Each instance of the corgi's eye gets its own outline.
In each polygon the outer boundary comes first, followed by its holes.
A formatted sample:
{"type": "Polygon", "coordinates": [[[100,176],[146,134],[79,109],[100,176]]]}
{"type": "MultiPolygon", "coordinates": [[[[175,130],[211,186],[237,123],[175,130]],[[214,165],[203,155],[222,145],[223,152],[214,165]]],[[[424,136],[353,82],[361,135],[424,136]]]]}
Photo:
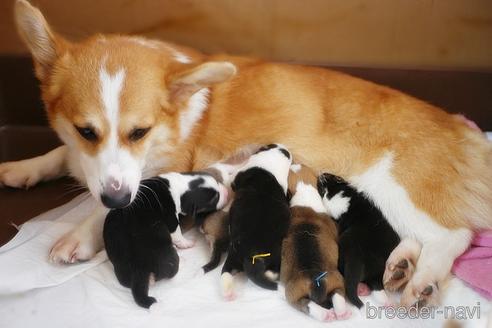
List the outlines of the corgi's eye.
{"type": "Polygon", "coordinates": [[[144,137],[149,131],[150,130],[150,126],[149,128],[136,128],[131,131],[128,137],[130,141],[137,141],[144,137]]]}
{"type": "Polygon", "coordinates": [[[89,127],[81,127],[75,126],[76,129],[81,136],[85,139],[89,141],[93,142],[98,140],[98,137],[96,133],[93,128],[89,127]]]}

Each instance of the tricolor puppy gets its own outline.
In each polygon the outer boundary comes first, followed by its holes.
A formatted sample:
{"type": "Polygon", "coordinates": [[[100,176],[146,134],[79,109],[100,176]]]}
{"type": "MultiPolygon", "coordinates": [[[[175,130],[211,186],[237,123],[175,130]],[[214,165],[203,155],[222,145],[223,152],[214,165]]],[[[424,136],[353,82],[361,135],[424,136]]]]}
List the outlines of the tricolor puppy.
{"type": "Polygon", "coordinates": [[[345,301],[345,295],[343,278],[337,268],[338,262],[337,229],[335,224],[327,214],[316,187],[317,181],[317,175],[309,168],[300,164],[293,164],[289,178],[289,191],[293,194],[290,202],[291,210],[291,221],[287,236],[283,241],[280,279],[285,287],[285,294],[289,303],[299,310],[308,314],[319,320],[325,321],[348,318],[351,313],[345,301]]]}
{"type": "Polygon", "coordinates": [[[289,168],[291,164],[291,155],[282,145],[272,144],[261,148],[256,154],[251,156],[247,162],[238,172],[232,184],[232,188],[235,193],[235,197],[231,206],[229,219],[230,243],[226,260],[222,269],[222,289],[224,297],[228,300],[235,298],[232,271],[245,271],[248,277],[259,286],[269,289],[277,289],[277,284],[265,275],[266,271],[280,272],[281,244],[289,225],[290,214],[287,197],[287,191],[289,168]]]}
{"type": "Polygon", "coordinates": [[[182,237],[179,226],[179,215],[195,215],[199,213],[214,211],[224,206],[227,198],[227,193],[210,175],[169,173],[142,182],[138,193],[138,200],[128,207],[110,211],[105,221],[103,232],[104,241],[108,257],[114,266],[116,276],[121,284],[132,289],[132,293],[137,304],[148,309],[156,300],[148,295],[149,279],[159,280],[173,277],[178,271],[179,259],[173,243],[180,247],[187,247],[191,244],[182,237]]]}
{"type": "Polygon", "coordinates": [[[358,288],[360,282],[364,283],[372,290],[376,291],[376,297],[388,306],[389,302],[383,288],[383,276],[386,260],[401,240],[389,224],[381,212],[374,204],[342,178],[324,172],[318,179],[318,190],[322,198],[324,206],[330,215],[337,221],[339,244],[339,270],[344,275],[346,296],[356,306],[360,308],[363,304],[358,295],[358,288]]]}
{"type": "MultiPolygon", "coordinates": [[[[16,0],[14,17],[20,36],[32,55],[48,120],[64,144],[41,156],[21,161],[0,164],[0,185],[25,188],[69,173],[89,189],[99,206],[73,230],[61,237],[51,249],[50,260],[64,262],[91,259],[102,246],[102,227],[108,208],[123,207],[136,200],[140,180],[166,172],[180,172],[203,169],[247,144],[265,144],[272,140],[289,145],[290,151],[303,158],[303,162],[319,172],[332,172],[349,180],[381,209],[389,223],[401,237],[412,237],[423,246],[413,277],[409,279],[401,300],[407,306],[419,301],[424,291],[447,277],[455,258],[469,247],[473,230],[492,228],[492,146],[482,134],[459,117],[395,90],[327,69],[270,62],[252,58],[223,55],[207,55],[183,46],[131,35],[95,35],[74,43],[53,30],[41,12],[24,0],[16,0]],[[211,156],[210,148],[216,149],[218,156],[211,156]]],[[[396,255],[388,267],[394,268],[403,258],[396,255]]]]}

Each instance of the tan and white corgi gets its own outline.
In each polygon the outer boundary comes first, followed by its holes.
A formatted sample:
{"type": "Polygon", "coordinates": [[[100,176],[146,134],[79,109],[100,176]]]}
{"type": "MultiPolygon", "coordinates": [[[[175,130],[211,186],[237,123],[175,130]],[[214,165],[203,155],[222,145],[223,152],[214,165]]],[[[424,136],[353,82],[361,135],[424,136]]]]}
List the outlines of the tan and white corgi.
{"type": "Polygon", "coordinates": [[[346,179],[372,199],[401,237],[412,237],[423,245],[414,275],[406,286],[403,303],[412,304],[429,285],[433,285],[447,275],[454,259],[468,247],[473,229],[492,227],[492,146],[484,136],[456,116],[397,91],[336,72],[319,68],[273,63],[260,60],[223,55],[207,56],[189,48],[133,36],[96,35],[77,43],[70,42],[53,31],[39,10],[24,0],[16,0],[15,19],[20,35],[32,54],[50,124],[65,144],[41,157],[0,165],[0,184],[22,188],[69,173],[84,183],[101,206],[78,227],[60,239],[52,249],[50,256],[53,261],[90,258],[102,247],[101,228],[108,207],[123,207],[134,199],[141,179],[161,172],[200,169],[246,144],[283,143],[307,165],[317,171],[330,172],[346,179]]]}

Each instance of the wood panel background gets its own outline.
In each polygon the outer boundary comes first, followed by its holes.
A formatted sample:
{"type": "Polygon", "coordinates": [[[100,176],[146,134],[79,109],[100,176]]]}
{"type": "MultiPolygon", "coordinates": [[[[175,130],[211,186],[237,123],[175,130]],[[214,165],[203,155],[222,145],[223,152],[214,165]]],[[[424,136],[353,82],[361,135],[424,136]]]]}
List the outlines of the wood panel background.
{"type": "MultiPolygon", "coordinates": [[[[73,39],[79,39],[95,32],[104,32],[140,34],[150,37],[166,39],[198,48],[204,51],[254,55],[276,60],[328,65],[438,69],[492,70],[492,0],[241,0],[32,0],[33,4],[39,6],[57,31],[73,39]]],[[[26,50],[17,36],[12,19],[13,0],[0,0],[0,54],[24,54],[26,50]]]]}

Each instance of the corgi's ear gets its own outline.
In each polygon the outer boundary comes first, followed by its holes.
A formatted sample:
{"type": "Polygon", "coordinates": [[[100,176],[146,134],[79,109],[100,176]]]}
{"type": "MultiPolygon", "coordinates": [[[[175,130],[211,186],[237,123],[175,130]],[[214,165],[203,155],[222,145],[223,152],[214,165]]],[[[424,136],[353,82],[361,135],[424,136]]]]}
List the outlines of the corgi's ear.
{"type": "Polygon", "coordinates": [[[207,62],[179,73],[175,76],[173,76],[169,84],[170,98],[171,103],[176,104],[182,104],[188,101],[190,97],[198,91],[202,89],[228,80],[235,74],[237,70],[235,65],[229,62],[207,62]]]}
{"type": "Polygon", "coordinates": [[[37,77],[41,80],[45,78],[57,58],[68,44],[65,40],[54,34],[41,12],[27,1],[23,0],[16,0],[14,8],[14,16],[16,25],[19,33],[22,39],[30,51],[34,60],[37,77]]]}

